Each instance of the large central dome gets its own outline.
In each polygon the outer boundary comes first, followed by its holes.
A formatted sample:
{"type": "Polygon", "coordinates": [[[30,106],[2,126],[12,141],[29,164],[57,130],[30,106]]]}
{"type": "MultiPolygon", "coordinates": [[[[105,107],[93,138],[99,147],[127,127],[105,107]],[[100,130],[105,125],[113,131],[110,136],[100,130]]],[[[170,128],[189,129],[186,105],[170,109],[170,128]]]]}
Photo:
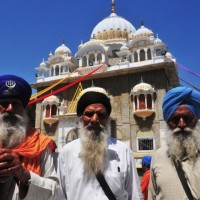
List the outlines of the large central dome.
{"type": "Polygon", "coordinates": [[[135,28],[130,22],[123,18],[119,16],[115,13],[114,5],[114,1],[113,0],[112,7],[112,12],[109,17],[108,17],[104,19],[96,25],[92,32],[91,37],[93,39],[109,40],[114,39],[112,40],[126,39],[129,33],[133,33],[137,30],[135,28]]]}

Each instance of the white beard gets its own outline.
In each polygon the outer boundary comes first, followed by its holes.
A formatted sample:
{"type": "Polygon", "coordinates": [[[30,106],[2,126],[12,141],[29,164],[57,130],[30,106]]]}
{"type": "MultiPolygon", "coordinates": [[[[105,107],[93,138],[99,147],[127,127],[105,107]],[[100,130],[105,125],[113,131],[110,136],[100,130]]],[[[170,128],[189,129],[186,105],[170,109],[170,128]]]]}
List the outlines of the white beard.
{"type": "Polygon", "coordinates": [[[187,158],[192,161],[195,161],[199,152],[200,152],[200,123],[199,120],[194,129],[189,128],[185,128],[184,131],[182,131],[178,128],[177,128],[173,130],[168,129],[167,137],[168,137],[167,143],[169,148],[169,152],[175,160],[181,161],[185,158],[187,158]]]}
{"type": "Polygon", "coordinates": [[[15,147],[20,144],[25,137],[26,135],[27,126],[28,122],[28,118],[26,113],[24,109],[22,116],[15,114],[11,113],[7,113],[7,112],[1,115],[0,116],[0,147],[4,148],[8,148],[10,149],[15,147]]]}
{"type": "Polygon", "coordinates": [[[84,126],[82,121],[79,124],[79,136],[81,141],[82,147],[82,149],[79,155],[82,160],[83,160],[84,164],[84,168],[86,172],[90,175],[92,175],[96,174],[100,171],[103,171],[104,168],[106,163],[106,155],[108,143],[107,142],[109,125],[105,127],[101,126],[102,130],[101,130],[100,134],[96,135],[93,131],[89,130],[88,130],[87,126],[84,126]]]}

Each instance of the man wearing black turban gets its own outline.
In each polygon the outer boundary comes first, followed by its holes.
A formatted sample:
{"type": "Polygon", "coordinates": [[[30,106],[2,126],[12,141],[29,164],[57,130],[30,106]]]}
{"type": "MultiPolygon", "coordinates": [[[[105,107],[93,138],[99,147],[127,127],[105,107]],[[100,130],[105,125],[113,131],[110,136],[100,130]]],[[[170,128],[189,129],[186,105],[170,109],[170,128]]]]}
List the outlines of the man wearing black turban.
{"type": "Polygon", "coordinates": [[[128,146],[124,143],[119,141],[115,138],[109,137],[110,131],[109,117],[111,112],[111,108],[110,99],[107,93],[103,88],[97,87],[91,87],[82,91],[78,99],[77,108],[77,114],[80,118],[79,129],[79,133],[80,139],[75,140],[65,145],[60,152],[58,160],[58,176],[60,180],[62,197],[61,200],[67,199],[68,200],[93,200],[97,199],[101,200],[105,199],[132,200],[141,200],[142,196],[138,177],[133,156],[128,146]],[[103,189],[97,179],[101,171],[112,193],[112,198],[105,197],[108,195],[103,189]]]}
{"type": "Polygon", "coordinates": [[[167,92],[163,100],[163,116],[168,126],[166,135],[167,141],[166,145],[157,150],[154,154],[151,165],[151,177],[149,195],[149,199],[200,199],[200,172],[199,174],[200,166],[200,125],[199,121],[200,117],[200,93],[189,88],[183,87],[176,87],[167,92]]]}

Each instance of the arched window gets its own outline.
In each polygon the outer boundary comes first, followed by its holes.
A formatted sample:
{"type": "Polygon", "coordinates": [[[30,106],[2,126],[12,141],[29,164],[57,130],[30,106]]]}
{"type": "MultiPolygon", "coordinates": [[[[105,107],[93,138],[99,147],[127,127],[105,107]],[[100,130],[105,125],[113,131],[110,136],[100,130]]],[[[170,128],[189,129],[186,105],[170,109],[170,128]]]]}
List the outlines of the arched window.
{"type": "Polygon", "coordinates": [[[55,68],[55,75],[59,75],[59,67],[58,64],[55,68]]]}
{"type": "Polygon", "coordinates": [[[61,67],[61,73],[65,72],[64,71],[64,67],[62,65],[61,67]]]}
{"type": "Polygon", "coordinates": [[[147,94],[147,107],[148,109],[152,109],[152,96],[149,94],[147,94]]]}
{"type": "Polygon", "coordinates": [[[139,97],[139,109],[141,110],[146,108],[145,105],[145,98],[144,94],[140,94],[139,97]]]}
{"type": "Polygon", "coordinates": [[[89,59],[89,65],[91,66],[95,65],[94,64],[95,59],[94,54],[90,54],[89,59]]]}
{"type": "Polygon", "coordinates": [[[57,106],[56,105],[52,105],[51,112],[51,116],[53,116],[57,115],[57,106]]]}
{"type": "Polygon", "coordinates": [[[149,48],[147,51],[147,59],[150,60],[152,59],[151,54],[151,50],[149,48]]]}
{"type": "Polygon", "coordinates": [[[55,68],[51,67],[51,76],[55,75],[54,74],[54,69],[55,68]]]}
{"type": "Polygon", "coordinates": [[[134,52],[134,62],[138,62],[138,56],[137,52],[134,52]]]}
{"type": "Polygon", "coordinates": [[[87,59],[85,55],[82,60],[83,67],[86,67],[87,65],[87,59]]]}
{"type": "Polygon", "coordinates": [[[97,58],[98,64],[101,64],[102,62],[102,57],[101,53],[98,53],[97,58]]]}
{"type": "Polygon", "coordinates": [[[46,107],[46,111],[45,116],[46,118],[50,117],[51,113],[50,115],[50,105],[47,105],[46,107]]]}
{"type": "Polygon", "coordinates": [[[139,109],[138,108],[137,103],[138,100],[136,95],[134,98],[135,106],[135,110],[139,109]]]}
{"type": "Polygon", "coordinates": [[[145,61],[145,52],[142,48],[142,50],[140,50],[140,61],[145,61]]]}
{"type": "Polygon", "coordinates": [[[160,49],[157,49],[156,52],[156,56],[161,56],[162,54],[160,49]]]}

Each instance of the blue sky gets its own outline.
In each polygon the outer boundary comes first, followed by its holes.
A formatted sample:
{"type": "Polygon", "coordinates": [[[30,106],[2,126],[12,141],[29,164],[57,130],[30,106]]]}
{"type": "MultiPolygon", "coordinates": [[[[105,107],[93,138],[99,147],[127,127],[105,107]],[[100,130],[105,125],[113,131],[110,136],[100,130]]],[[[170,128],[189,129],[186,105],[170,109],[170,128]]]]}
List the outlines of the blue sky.
{"type": "MultiPolygon", "coordinates": [[[[87,0],[83,1],[67,0],[8,0],[1,2],[0,11],[0,74],[14,74],[23,77],[30,83],[36,82],[35,74],[36,72],[35,68],[39,66],[43,59],[47,60],[49,53],[54,51],[64,40],[66,45],[71,50],[73,55],[77,52],[77,48],[81,41],[85,42],[89,41],[93,29],[97,24],[111,13],[111,0],[87,0]]],[[[158,35],[163,42],[168,45],[169,50],[177,60],[178,63],[187,68],[193,72],[200,74],[200,64],[199,60],[200,56],[200,0],[170,0],[166,1],[162,0],[115,0],[117,15],[122,16],[133,24],[136,29],[140,28],[141,19],[144,19],[144,25],[158,35]]],[[[200,89],[200,79],[179,67],[178,68],[180,77],[200,89]]],[[[182,85],[188,86],[187,84],[181,81],[182,85]]]]}

